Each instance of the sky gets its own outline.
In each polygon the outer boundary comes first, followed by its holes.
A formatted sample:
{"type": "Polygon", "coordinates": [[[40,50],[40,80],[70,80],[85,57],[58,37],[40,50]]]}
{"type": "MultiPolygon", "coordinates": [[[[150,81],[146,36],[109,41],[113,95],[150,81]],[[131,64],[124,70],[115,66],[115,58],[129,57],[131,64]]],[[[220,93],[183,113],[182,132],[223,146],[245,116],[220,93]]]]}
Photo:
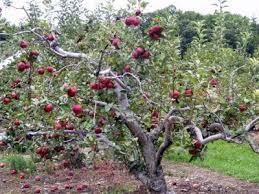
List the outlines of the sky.
{"type": "MultiPolygon", "coordinates": [[[[153,11],[157,9],[161,9],[172,4],[176,6],[176,8],[185,11],[195,11],[204,14],[213,13],[216,8],[211,5],[217,1],[215,0],[149,0],[149,4],[145,11],[153,11]]],[[[259,0],[228,0],[226,5],[230,6],[224,10],[229,11],[232,13],[237,13],[251,18],[256,17],[259,22],[259,0]]],[[[11,8],[7,9],[3,9],[2,14],[9,21],[13,23],[17,23],[26,17],[26,16],[22,10],[18,10],[11,8]]],[[[87,5],[90,10],[93,10],[97,5],[105,0],[87,0],[87,5]]],[[[114,5],[116,8],[121,7],[125,7],[127,0],[115,0],[114,5]]],[[[27,0],[13,0],[15,7],[21,7],[26,4],[27,0]]],[[[0,7],[3,7],[3,0],[0,0],[0,7]]]]}

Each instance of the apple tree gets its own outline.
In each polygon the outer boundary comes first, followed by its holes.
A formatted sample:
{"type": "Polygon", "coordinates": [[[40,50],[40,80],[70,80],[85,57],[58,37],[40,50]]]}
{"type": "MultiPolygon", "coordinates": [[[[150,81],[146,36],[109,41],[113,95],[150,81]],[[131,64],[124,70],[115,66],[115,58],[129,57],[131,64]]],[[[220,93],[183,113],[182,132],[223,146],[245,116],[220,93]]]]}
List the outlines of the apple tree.
{"type": "Polygon", "coordinates": [[[147,188],[152,193],[172,193],[167,187],[161,161],[167,149],[183,135],[188,137],[185,143],[193,157],[199,156],[209,142],[221,139],[230,142],[241,143],[246,141],[246,135],[257,128],[256,104],[255,83],[259,80],[255,70],[259,58],[250,58],[244,53],[249,33],[245,33],[238,50],[226,48],[223,36],[224,28],[221,24],[224,20],[224,13],[219,13],[212,40],[208,42],[204,34],[204,27],[202,22],[194,24],[197,35],[182,59],[180,53],[180,40],[176,18],[172,13],[150,18],[141,12],[147,3],[141,1],[131,2],[133,6],[126,10],[114,11],[111,6],[101,6],[96,14],[88,14],[86,22],[68,8],[61,18],[68,18],[69,29],[62,23],[61,31],[51,28],[47,21],[28,14],[28,21],[18,32],[10,32],[11,39],[9,43],[14,50],[19,53],[18,57],[1,71],[1,103],[0,107],[1,127],[8,129],[8,138],[5,143],[21,151],[30,151],[43,160],[66,158],[66,164],[80,164],[84,156],[80,151],[81,147],[89,146],[93,152],[97,151],[100,142],[112,148],[117,159],[125,163],[128,168],[147,188]],[[77,34],[73,41],[73,33],[77,34]]]}

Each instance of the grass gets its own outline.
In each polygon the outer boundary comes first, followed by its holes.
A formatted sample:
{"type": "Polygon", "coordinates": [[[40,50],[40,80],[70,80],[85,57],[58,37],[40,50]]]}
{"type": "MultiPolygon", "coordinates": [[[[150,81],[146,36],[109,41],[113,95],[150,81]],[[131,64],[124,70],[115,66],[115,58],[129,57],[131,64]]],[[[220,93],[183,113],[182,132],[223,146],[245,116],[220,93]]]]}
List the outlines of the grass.
{"type": "Polygon", "coordinates": [[[15,169],[19,171],[25,171],[31,173],[35,171],[36,170],[36,166],[31,157],[26,156],[17,154],[6,154],[1,156],[0,161],[4,162],[8,165],[10,169],[15,169]]]}
{"type": "MultiPolygon", "coordinates": [[[[253,152],[248,145],[240,145],[229,143],[222,141],[218,141],[209,144],[207,152],[203,160],[199,159],[192,161],[191,163],[198,166],[203,167],[228,175],[233,176],[246,181],[259,183],[259,155],[253,152]]],[[[180,152],[176,153],[175,151],[168,152],[167,158],[179,162],[188,162],[191,156],[186,152],[180,152]]]]}

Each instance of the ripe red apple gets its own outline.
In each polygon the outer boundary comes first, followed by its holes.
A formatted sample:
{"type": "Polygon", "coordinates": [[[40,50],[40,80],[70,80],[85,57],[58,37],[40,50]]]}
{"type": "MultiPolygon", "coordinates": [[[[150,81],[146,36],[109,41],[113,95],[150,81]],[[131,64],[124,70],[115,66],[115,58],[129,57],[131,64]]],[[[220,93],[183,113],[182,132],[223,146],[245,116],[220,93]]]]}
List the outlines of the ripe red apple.
{"type": "Polygon", "coordinates": [[[242,112],[246,111],[247,110],[247,106],[244,104],[240,104],[239,107],[239,111],[242,112]]]}
{"type": "Polygon", "coordinates": [[[19,126],[20,126],[21,122],[21,121],[17,119],[14,121],[14,125],[19,126]]]}
{"type": "Polygon", "coordinates": [[[140,55],[142,55],[145,51],[143,48],[139,47],[138,48],[137,47],[135,51],[140,55]]]}
{"type": "Polygon", "coordinates": [[[49,152],[49,149],[46,147],[40,147],[36,149],[36,154],[40,155],[41,158],[42,156],[42,158],[46,156],[49,152]]]}
{"type": "Polygon", "coordinates": [[[186,89],[185,91],[185,95],[186,97],[190,97],[194,94],[193,93],[192,89],[186,89]]]}
{"type": "Polygon", "coordinates": [[[64,187],[66,190],[74,188],[73,187],[73,186],[67,183],[67,184],[64,185],[64,187]]]}
{"type": "Polygon", "coordinates": [[[26,68],[26,63],[22,62],[19,62],[16,66],[19,72],[23,72],[26,68]]]}
{"type": "Polygon", "coordinates": [[[90,83],[90,89],[95,90],[99,90],[100,88],[98,83],[90,83]]]}
{"type": "Polygon", "coordinates": [[[51,192],[55,192],[59,191],[59,189],[58,185],[52,185],[50,190],[51,192]]]}
{"type": "Polygon", "coordinates": [[[58,130],[63,128],[62,124],[58,121],[56,122],[55,123],[55,127],[54,128],[58,130]]]}
{"type": "Polygon", "coordinates": [[[38,187],[34,189],[34,193],[36,194],[41,193],[41,189],[42,188],[38,187]]]}
{"type": "Polygon", "coordinates": [[[22,41],[21,40],[19,44],[20,48],[26,49],[24,48],[27,48],[29,44],[28,43],[27,41],[23,40],[22,41]]]}
{"type": "Polygon", "coordinates": [[[79,192],[81,192],[87,188],[87,186],[83,184],[79,184],[76,186],[76,190],[79,192]]]}
{"type": "Polygon", "coordinates": [[[45,71],[45,68],[43,67],[41,67],[37,69],[37,73],[40,75],[44,75],[45,71]]]}
{"type": "Polygon", "coordinates": [[[18,100],[20,99],[19,93],[18,95],[16,92],[12,92],[11,95],[13,99],[18,100]]]}
{"type": "Polygon", "coordinates": [[[50,33],[50,34],[47,35],[47,40],[49,41],[53,41],[55,39],[54,35],[50,33]]]}
{"type": "Polygon", "coordinates": [[[100,127],[96,127],[95,130],[95,134],[99,134],[102,133],[102,129],[100,127]]]}
{"type": "Polygon", "coordinates": [[[28,183],[23,183],[25,184],[21,187],[26,189],[29,188],[30,188],[30,184],[28,183]]]}
{"type": "Polygon", "coordinates": [[[17,174],[17,170],[13,169],[10,171],[11,176],[12,175],[16,175],[17,174]]]}
{"type": "Polygon", "coordinates": [[[20,179],[24,179],[25,178],[25,174],[24,173],[20,173],[20,179]]]}
{"type": "Polygon", "coordinates": [[[169,96],[174,99],[178,99],[180,95],[180,92],[176,90],[172,90],[171,92],[170,90],[169,96]]]}
{"type": "Polygon", "coordinates": [[[53,73],[54,72],[54,68],[52,66],[48,66],[47,69],[48,74],[49,73],[53,73]]]}
{"type": "Polygon", "coordinates": [[[5,167],[5,163],[0,163],[0,168],[4,168],[5,167]]]}
{"type": "Polygon", "coordinates": [[[53,112],[51,111],[55,108],[54,107],[53,105],[49,103],[50,104],[46,104],[44,107],[44,111],[47,112],[53,112]]]}
{"type": "Polygon", "coordinates": [[[219,81],[215,79],[211,79],[209,82],[209,83],[212,87],[216,87],[219,83],[219,81]]]}
{"type": "Polygon", "coordinates": [[[82,109],[81,105],[77,104],[72,106],[72,110],[75,114],[79,114],[82,113],[82,109]]]}
{"type": "Polygon", "coordinates": [[[123,69],[123,72],[126,73],[128,72],[129,74],[131,71],[131,66],[127,64],[126,64],[123,69]]]}
{"type": "Polygon", "coordinates": [[[133,51],[132,55],[134,59],[138,59],[140,56],[144,54],[145,50],[143,48],[139,47],[137,48],[136,48],[134,52],[133,51]]]}
{"type": "Polygon", "coordinates": [[[119,49],[120,43],[121,45],[121,40],[117,37],[116,36],[112,38],[111,43],[116,49],[119,49]]]}
{"type": "Polygon", "coordinates": [[[39,176],[37,176],[33,179],[36,181],[41,181],[41,177],[39,176]]]}
{"type": "Polygon", "coordinates": [[[148,32],[149,35],[152,40],[159,40],[161,36],[162,30],[163,29],[159,26],[154,26],[150,28],[148,32]]]}
{"type": "Polygon", "coordinates": [[[145,59],[149,59],[151,55],[149,51],[145,51],[142,55],[143,58],[145,59]]]}
{"type": "Polygon", "coordinates": [[[139,54],[139,53],[135,51],[132,53],[132,57],[135,59],[138,59],[140,55],[139,54]]]}
{"type": "Polygon", "coordinates": [[[28,62],[24,61],[25,65],[25,69],[27,69],[31,68],[31,64],[28,62]]]}
{"type": "Polygon", "coordinates": [[[135,16],[130,16],[126,18],[125,23],[127,26],[136,26],[140,25],[141,22],[139,18],[135,16]]]}
{"type": "Polygon", "coordinates": [[[67,92],[67,93],[69,97],[73,97],[76,96],[77,92],[77,88],[75,87],[70,87],[67,92]]]}
{"type": "Polygon", "coordinates": [[[3,104],[9,104],[11,101],[12,100],[8,97],[4,97],[2,101],[3,104]]]}
{"type": "Polygon", "coordinates": [[[29,55],[31,56],[29,57],[36,58],[39,56],[39,52],[35,50],[33,51],[31,51],[29,55]]]}

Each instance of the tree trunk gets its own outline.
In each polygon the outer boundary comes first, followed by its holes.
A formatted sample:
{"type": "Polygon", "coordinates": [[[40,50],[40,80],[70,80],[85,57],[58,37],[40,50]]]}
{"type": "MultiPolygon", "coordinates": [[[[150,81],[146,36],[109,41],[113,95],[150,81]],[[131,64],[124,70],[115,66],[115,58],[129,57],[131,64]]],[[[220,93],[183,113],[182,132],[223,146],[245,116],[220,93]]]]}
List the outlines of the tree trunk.
{"type": "Polygon", "coordinates": [[[161,166],[159,166],[157,170],[157,173],[154,175],[150,176],[150,180],[148,186],[147,184],[148,190],[149,190],[151,194],[167,194],[167,186],[164,176],[163,170],[161,166]]]}
{"type": "Polygon", "coordinates": [[[172,191],[170,191],[168,190],[164,175],[163,170],[161,165],[159,165],[159,166],[157,169],[157,173],[153,174],[145,172],[143,173],[136,172],[134,173],[137,179],[140,180],[147,189],[151,194],[176,194],[172,191]]]}

